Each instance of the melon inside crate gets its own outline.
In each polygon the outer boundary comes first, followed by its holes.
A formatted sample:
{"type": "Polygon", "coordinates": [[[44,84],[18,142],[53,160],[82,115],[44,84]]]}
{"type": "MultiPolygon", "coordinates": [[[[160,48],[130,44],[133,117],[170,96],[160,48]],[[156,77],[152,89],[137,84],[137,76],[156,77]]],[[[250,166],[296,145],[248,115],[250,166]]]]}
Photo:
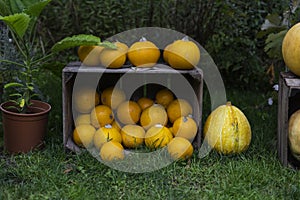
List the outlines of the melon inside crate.
{"type": "Polygon", "coordinates": [[[82,67],[80,62],[71,62],[63,70],[62,76],[63,80],[63,139],[65,148],[75,152],[80,152],[81,150],[74,142],[72,137],[73,131],[75,127],[74,122],[75,111],[72,108],[72,102],[73,88],[80,86],[82,84],[96,88],[99,93],[110,86],[116,86],[124,90],[127,100],[137,101],[141,97],[145,96],[152,99],[155,99],[155,94],[160,90],[164,88],[168,88],[175,94],[175,98],[180,98],[188,100],[193,109],[193,117],[198,126],[197,134],[193,142],[194,149],[199,149],[201,143],[202,115],[203,76],[201,69],[197,68],[190,70],[175,70],[165,65],[159,64],[155,65],[153,68],[143,69],[139,69],[128,66],[124,66],[119,69],[109,69],[98,67],[82,67]]]}
{"type": "Polygon", "coordinates": [[[295,76],[292,72],[282,72],[279,79],[278,110],[278,132],[277,130],[278,138],[278,154],[280,161],[284,166],[288,166],[296,169],[300,169],[300,161],[295,158],[292,154],[290,147],[288,135],[289,123],[290,118],[293,113],[300,109],[300,77],[295,76]]]}

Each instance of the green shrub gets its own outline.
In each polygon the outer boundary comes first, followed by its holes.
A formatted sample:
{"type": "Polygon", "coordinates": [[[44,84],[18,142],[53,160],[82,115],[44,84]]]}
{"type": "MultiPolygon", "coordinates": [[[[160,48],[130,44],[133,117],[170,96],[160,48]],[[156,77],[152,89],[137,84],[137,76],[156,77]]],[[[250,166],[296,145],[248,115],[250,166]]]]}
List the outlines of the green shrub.
{"type": "MultiPolygon", "coordinates": [[[[15,48],[11,38],[10,39],[9,31],[5,24],[1,22],[0,23],[0,59],[9,60],[19,60],[19,55],[15,48]]],[[[17,67],[11,64],[4,63],[0,63],[0,102],[4,101],[7,97],[7,96],[3,91],[4,84],[11,81],[16,75],[19,72],[17,67]]]]}
{"type": "MultiPolygon", "coordinates": [[[[281,71],[286,70],[282,55],[282,43],[286,33],[287,33],[288,29],[294,25],[299,22],[300,12],[299,5],[300,7],[300,0],[291,0],[289,6],[285,6],[283,10],[274,10],[265,17],[265,20],[261,27],[261,31],[256,36],[264,41],[264,51],[266,54],[266,62],[269,66],[270,71],[274,74],[276,74],[275,78],[279,77],[278,74],[281,71]]],[[[277,81],[279,80],[274,80],[277,81]]]]}
{"type": "MultiPolygon", "coordinates": [[[[54,0],[51,4],[45,11],[40,30],[45,38],[50,38],[49,43],[52,43],[68,35],[81,33],[92,34],[99,36],[104,39],[113,35],[133,28],[155,26],[173,29],[186,34],[192,37],[196,40],[209,52],[219,68],[221,72],[226,84],[233,85],[240,80],[239,87],[242,85],[246,87],[250,83],[255,84],[255,88],[263,86],[267,83],[268,78],[265,74],[267,65],[265,63],[265,53],[263,50],[262,39],[256,37],[264,20],[268,13],[277,12],[281,12],[284,7],[288,6],[288,2],[277,0],[271,2],[258,0],[249,1],[231,0],[208,0],[204,1],[186,0],[150,0],[140,1],[122,0],[100,1],[83,0],[79,1],[71,0],[54,0]]],[[[70,58],[69,55],[61,55],[65,58],[70,58]]]]}

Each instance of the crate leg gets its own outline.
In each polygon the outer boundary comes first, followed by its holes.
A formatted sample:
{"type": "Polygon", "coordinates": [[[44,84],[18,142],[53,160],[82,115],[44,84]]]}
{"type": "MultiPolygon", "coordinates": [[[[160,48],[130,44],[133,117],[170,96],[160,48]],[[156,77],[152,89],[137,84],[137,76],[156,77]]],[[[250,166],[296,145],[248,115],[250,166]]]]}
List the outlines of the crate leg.
{"type": "Polygon", "coordinates": [[[288,106],[289,94],[289,88],[285,85],[284,81],[280,76],[279,84],[278,103],[279,101],[278,110],[278,127],[277,136],[278,140],[277,141],[278,151],[278,155],[281,162],[283,166],[288,166],[288,135],[286,134],[288,127],[288,110],[289,104],[288,106]]]}

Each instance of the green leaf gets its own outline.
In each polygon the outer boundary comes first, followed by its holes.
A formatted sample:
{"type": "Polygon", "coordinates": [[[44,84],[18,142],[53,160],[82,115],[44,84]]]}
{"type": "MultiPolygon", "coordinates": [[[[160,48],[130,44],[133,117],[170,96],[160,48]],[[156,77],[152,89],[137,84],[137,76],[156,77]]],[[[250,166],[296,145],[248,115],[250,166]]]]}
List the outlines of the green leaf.
{"type": "Polygon", "coordinates": [[[26,87],[31,91],[35,90],[34,89],[34,87],[32,83],[26,83],[26,87]]]}
{"type": "Polygon", "coordinates": [[[264,30],[258,32],[256,36],[258,38],[262,38],[272,33],[277,33],[283,30],[286,30],[287,28],[287,26],[275,26],[277,27],[273,26],[275,27],[269,27],[268,29],[264,30]]]}
{"type": "Polygon", "coordinates": [[[50,0],[43,0],[45,1],[41,1],[36,3],[29,6],[27,6],[29,7],[25,9],[24,12],[31,16],[38,17],[39,17],[39,16],[44,8],[52,1],[50,0]]]}
{"type": "Polygon", "coordinates": [[[5,2],[6,1],[0,0],[0,15],[5,16],[10,15],[10,13],[9,8],[5,2]]]}
{"type": "Polygon", "coordinates": [[[45,3],[43,2],[47,2],[46,5],[52,0],[50,0],[48,3],[47,0],[39,1],[41,0],[7,0],[12,14],[21,13],[25,11],[28,14],[34,16],[39,16],[39,14],[37,15],[33,14],[36,12],[38,13],[38,10],[42,10],[45,7],[43,6],[42,5],[45,3]],[[28,12],[28,10],[31,10],[35,12],[28,12]],[[42,8],[42,9],[39,8],[37,8],[41,6],[42,6],[42,8]],[[41,5],[39,6],[38,4],[43,4],[41,5]]]}
{"type": "Polygon", "coordinates": [[[40,1],[29,4],[31,3],[29,3],[27,8],[23,11],[27,14],[32,17],[28,28],[32,34],[36,26],[36,22],[42,11],[45,7],[46,6],[52,1],[50,0],[42,0],[44,1],[40,1]]]}
{"type": "Polygon", "coordinates": [[[32,94],[31,97],[32,98],[36,97],[40,97],[39,94],[32,94]]]}
{"type": "Polygon", "coordinates": [[[42,68],[43,69],[49,71],[57,77],[59,77],[60,79],[62,70],[65,66],[66,65],[60,62],[54,61],[55,62],[46,63],[41,66],[42,68]]]}
{"type": "Polygon", "coordinates": [[[19,101],[14,100],[10,99],[9,102],[11,102],[17,105],[19,104],[19,101]]]}
{"type": "Polygon", "coordinates": [[[24,85],[20,83],[12,82],[13,83],[8,83],[4,85],[4,89],[6,89],[10,87],[23,87],[24,85]]]}
{"type": "Polygon", "coordinates": [[[271,26],[280,26],[281,22],[281,17],[276,13],[272,14],[267,15],[266,19],[268,20],[270,24],[268,25],[271,26]]]}
{"type": "Polygon", "coordinates": [[[18,93],[13,93],[15,94],[11,94],[8,96],[13,97],[22,97],[22,95],[18,93]]]}
{"type": "Polygon", "coordinates": [[[23,3],[25,7],[24,9],[26,9],[33,5],[38,3],[42,1],[45,1],[43,0],[22,0],[23,3]]]}
{"type": "Polygon", "coordinates": [[[14,14],[23,12],[25,6],[24,5],[22,1],[20,0],[9,0],[10,9],[12,14],[14,14]]]}
{"type": "Polygon", "coordinates": [[[117,49],[116,45],[110,42],[106,41],[105,41],[101,43],[97,46],[102,46],[106,48],[117,49]]]}
{"type": "Polygon", "coordinates": [[[100,38],[92,35],[79,34],[81,35],[77,35],[70,37],[64,38],[64,39],[56,43],[51,49],[53,53],[55,53],[66,49],[75,47],[83,45],[88,45],[86,46],[93,45],[100,45],[101,43],[101,42],[100,38]]]}
{"type": "Polygon", "coordinates": [[[4,17],[0,16],[0,20],[4,21],[9,27],[18,37],[22,38],[24,35],[28,27],[30,20],[30,16],[24,13],[20,13],[20,14],[9,15],[4,17]]]}
{"type": "Polygon", "coordinates": [[[19,112],[20,112],[23,110],[19,108],[21,107],[18,106],[19,105],[19,101],[9,100],[11,102],[15,104],[16,106],[9,106],[5,107],[5,109],[10,110],[15,110],[19,112]]]}
{"type": "Polygon", "coordinates": [[[283,39],[287,31],[288,30],[284,30],[280,32],[275,34],[273,33],[269,35],[268,36],[266,40],[266,44],[264,48],[265,52],[267,53],[270,58],[281,58],[282,56],[281,52],[282,44],[283,39]]]}
{"type": "Polygon", "coordinates": [[[24,108],[24,107],[26,103],[24,98],[21,98],[20,103],[19,101],[19,105],[21,109],[24,108]]]}

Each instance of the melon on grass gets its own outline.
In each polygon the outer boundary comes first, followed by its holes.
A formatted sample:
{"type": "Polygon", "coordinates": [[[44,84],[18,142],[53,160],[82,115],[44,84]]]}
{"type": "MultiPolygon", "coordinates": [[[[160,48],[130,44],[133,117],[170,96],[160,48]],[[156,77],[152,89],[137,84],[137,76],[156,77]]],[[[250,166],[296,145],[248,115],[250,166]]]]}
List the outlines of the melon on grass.
{"type": "Polygon", "coordinates": [[[205,123],[204,128],[204,136],[206,141],[207,139],[208,144],[218,152],[224,154],[235,154],[240,153],[244,151],[249,147],[251,140],[251,128],[249,123],[246,117],[242,111],[229,102],[225,105],[222,105],[215,109],[208,117],[205,123]]]}

